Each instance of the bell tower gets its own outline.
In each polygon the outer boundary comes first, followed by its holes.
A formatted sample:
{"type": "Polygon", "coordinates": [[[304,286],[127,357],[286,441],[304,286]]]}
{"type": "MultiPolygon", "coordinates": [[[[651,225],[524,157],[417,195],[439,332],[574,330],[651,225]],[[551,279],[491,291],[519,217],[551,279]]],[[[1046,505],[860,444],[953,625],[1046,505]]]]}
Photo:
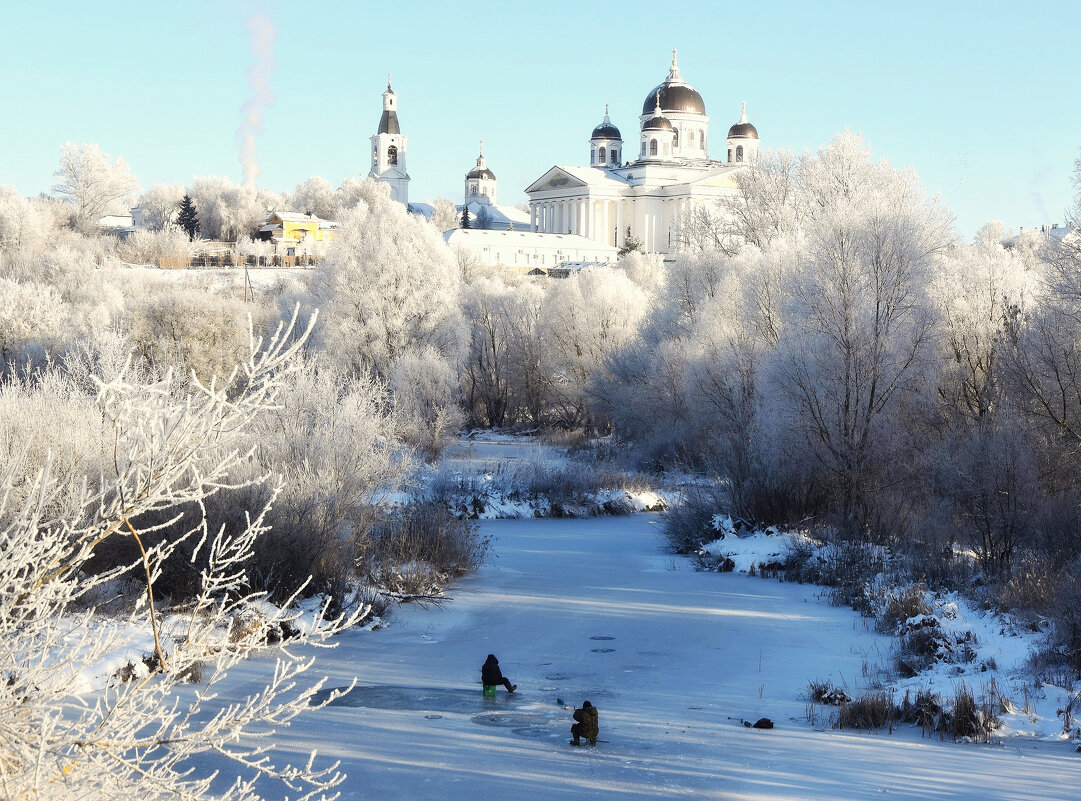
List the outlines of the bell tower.
{"type": "Polygon", "coordinates": [[[406,158],[408,137],[401,135],[397,114],[397,94],[392,90],[390,74],[388,74],[387,90],[382,94],[383,108],[377,132],[371,139],[371,169],[367,177],[387,183],[391,186],[391,198],[408,205],[408,186],[410,178],[406,168],[406,158]]]}

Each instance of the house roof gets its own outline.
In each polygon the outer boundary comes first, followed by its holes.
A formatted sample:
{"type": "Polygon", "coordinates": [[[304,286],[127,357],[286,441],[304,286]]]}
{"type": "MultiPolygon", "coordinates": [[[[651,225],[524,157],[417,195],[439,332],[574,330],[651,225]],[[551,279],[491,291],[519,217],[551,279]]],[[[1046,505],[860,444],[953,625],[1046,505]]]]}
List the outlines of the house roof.
{"type": "Polygon", "coordinates": [[[525,231],[513,231],[490,229],[454,229],[443,234],[449,246],[467,244],[474,245],[492,244],[515,245],[522,247],[545,247],[565,249],[578,248],[617,254],[618,248],[577,235],[571,234],[541,233],[525,231]]]}

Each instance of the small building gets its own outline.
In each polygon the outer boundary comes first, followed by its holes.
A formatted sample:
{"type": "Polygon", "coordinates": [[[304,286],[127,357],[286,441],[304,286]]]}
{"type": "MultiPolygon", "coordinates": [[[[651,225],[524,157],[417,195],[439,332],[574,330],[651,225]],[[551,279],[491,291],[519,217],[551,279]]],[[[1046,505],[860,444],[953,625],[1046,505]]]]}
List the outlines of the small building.
{"type": "Polygon", "coordinates": [[[520,274],[565,275],[571,270],[594,264],[615,264],[618,258],[617,248],[576,235],[568,234],[540,233],[514,230],[454,229],[443,234],[446,242],[456,253],[472,255],[481,265],[507,268],[520,274]]]}
{"type": "Polygon", "coordinates": [[[266,217],[266,222],[259,230],[258,239],[273,242],[276,255],[294,256],[301,255],[311,255],[318,246],[327,244],[333,239],[337,223],[320,218],[313,214],[305,214],[294,212],[273,212],[266,217]]]}

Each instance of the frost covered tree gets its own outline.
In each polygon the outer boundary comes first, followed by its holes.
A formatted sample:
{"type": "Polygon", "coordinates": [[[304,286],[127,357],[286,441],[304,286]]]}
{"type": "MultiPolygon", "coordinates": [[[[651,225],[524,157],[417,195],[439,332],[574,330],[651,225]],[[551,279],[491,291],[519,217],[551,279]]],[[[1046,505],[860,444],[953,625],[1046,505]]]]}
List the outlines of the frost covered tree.
{"type": "Polygon", "coordinates": [[[321,339],[325,348],[345,365],[372,372],[388,381],[398,360],[412,350],[429,346],[447,358],[456,359],[462,336],[459,303],[460,280],[454,258],[441,236],[427,222],[410,214],[401,203],[392,202],[384,192],[371,192],[341,220],[338,233],[328,252],[328,266],[313,289],[325,310],[321,339]]]}
{"type": "Polygon", "coordinates": [[[52,191],[71,204],[70,216],[72,227],[84,231],[91,231],[102,215],[126,213],[131,202],[138,190],[138,183],[126,162],[119,157],[114,158],[103,152],[97,144],[76,145],[68,141],[62,148],[59,166],[53,175],[57,180],[52,191]]]}
{"type": "Polygon", "coordinates": [[[290,646],[325,645],[357,616],[328,619],[318,610],[302,623],[298,612],[273,609],[247,588],[245,568],[264,528],[263,513],[256,509],[240,532],[210,529],[200,514],[185,525],[185,533],[160,540],[142,522],[153,516],[171,521],[184,506],[197,508],[231,482],[231,472],[248,458],[237,441],[263,410],[273,405],[280,386],[293,368],[300,343],[281,331],[262,348],[255,345],[235,379],[195,386],[187,398],[169,381],[146,385],[129,383],[122,377],[100,385],[96,401],[111,439],[107,469],[89,484],[74,483],[81,502],[73,513],[52,514],[50,499],[68,490],[48,462],[24,478],[8,470],[0,488],[0,717],[3,743],[0,783],[4,797],[46,799],[183,798],[258,799],[255,782],[275,782],[294,799],[322,798],[343,780],[334,763],[318,766],[314,755],[298,765],[275,764],[262,753],[264,738],[309,708],[320,681],[306,688],[296,683],[313,662],[284,650],[282,631],[291,631],[290,646]],[[155,587],[163,562],[184,542],[205,554],[192,603],[166,615],[155,587]],[[260,688],[233,705],[215,702],[215,694],[234,666],[260,652],[274,655],[260,688]],[[138,600],[125,612],[105,615],[98,601],[115,596],[117,580],[128,573],[139,577],[138,600]],[[88,569],[97,549],[117,538],[130,543],[131,561],[103,573],[88,569]],[[195,760],[204,753],[235,764],[237,780],[220,785],[195,760]],[[134,657],[126,669],[100,675],[117,652],[138,650],[143,642],[150,643],[144,658],[134,657]],[[26,480],[30,491],[12,494],[26,480]]]}
{"type": "Polygon", "coordinates": [[[934,324],[926,294],[933,260],[950,240],[949,217],[937,201],[924,196],[914,173],[871,162],[870,153],[859,138],[844,133],[823,150],[804,172],[804,192],[820,201],[789,299],[775,363],[776,389],[788,401],[791,423],[817,461],[836,502],[840,527],[849,535],[863,535],[876,489],[889,471],[896,480],[895,433],[900,430],[898,411],[926,378],[934,324]]]}
{"type": "Polygon", "coordinates": [[[215,176],[195,178],[188,192],[198,210],[202,233],[207,238],[234,241],[242,236],[250,236],[262,225],[268,213],[276,209],[281,201],[280,197],[266,190],[234,185],[229,179],[215,176]]]}
{"type": "Polygon", "coordinates": [[[1022,317],[1033,305],[1033,300],[1039,290],[1039,276],[1036,270],[1028,269],[1017,250],[1003,248],[998,227],[990,226],[979,231],[975,244],[955,249],[938,261],[930,292],[940,317],[943,352],[943,369],[939,392],[948,409],[975,420],[987,414],[999,399],[1001,389],[999,373],[1004,350],[1008,349],[1022,317]]]}
{"type": "Polygon", "coordinates": [[[457,208],[453,201],[445,198],[438,198],[433,205],[433,214],[430,221],[437,231],[441,233],[452,230],[458,227],[458,217],[457,208]]]}
{"type": "Polygon", "coordinates": [[[602,379],[607,359],[636,336],[647,309],[647,300],[642,290],[621,271],[605,267],[586,267],[576,275],[554,284],[547,294],[541,324],[540,337],[544,344],[545,371],[551,378],[550,399],[558,408],[559,422],[572,427],[593,423],[590,407],[592,382],[602,379]]]}
{"type": "Polygon", "coordinates": [[[289,200],[289,208],[293,211],[305,214],[313,214],[323,219],[332,220],[337,218],[338,208],[338,202],[334,190],[329,181],[316,175],[297,185],[289,200]]]}
{"type": "Polygon", "coordinates": [[[152,231],[160,231],[177,224],[182,202],[186,195],[184,185],[172,185],[158,184],[153,186],[139,197],[138,206],[142,211],[142,218],[144,226],[152,231]]]}
{"type": "Polygon", "coordinates": [[[43,250],[53,234],[55,228],[53,215],[36,199],[21,198],[13,187],[0,185],[0,253],[10,252],[38,253],[43,250]]]}
{"type": "Polygon", "coordinates": [[[395,407],[401,421],[403,438],[425,457],[434,461],[460,431],[465,418],[460,409],[457,375],[448,360],[430,345],[404,353],[397,361],[390,379],[390,387],[394,396],[395,407]]]}
{"type": "MultiPolygon", "coordinates": [[[[264,411],[254,422],[245,441],[254,451],[248,477],[279,473],[284,484],[266,518],[271,527],[253,563],[266,586],[290,589],[307,576],[312,576],[311,590],[329,593],[340,599],[348,596],[358,562],[364,558],[371,530],[382,517],[388,494],[400,488],[413,465],[407,448],[402,447],[399,420],[390,411],[385,387],[369,376],[351,375],[320,354],[308,354],[282,382],[274,407],[264,411]]],[[[268,489],[261,487],[253,500],[261,505],[270,499],[268,489]]]]}

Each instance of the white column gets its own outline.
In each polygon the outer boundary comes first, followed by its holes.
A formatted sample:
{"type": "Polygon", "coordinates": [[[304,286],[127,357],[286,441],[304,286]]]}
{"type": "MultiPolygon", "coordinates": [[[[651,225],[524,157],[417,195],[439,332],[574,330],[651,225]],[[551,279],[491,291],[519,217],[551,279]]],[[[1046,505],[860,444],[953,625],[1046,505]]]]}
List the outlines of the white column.
{"type": "Polygon", "coordinates": [[[530,203],[530,231],[536,231],[536,206],[534,203],[530,203]]]}
{"type": "Polygon", "coordinates": [[[616,213],[616,240],[613,244],[617,247],[619,247],[625,235],[623,217],[623,203],[617,200],[616,213]]]}

